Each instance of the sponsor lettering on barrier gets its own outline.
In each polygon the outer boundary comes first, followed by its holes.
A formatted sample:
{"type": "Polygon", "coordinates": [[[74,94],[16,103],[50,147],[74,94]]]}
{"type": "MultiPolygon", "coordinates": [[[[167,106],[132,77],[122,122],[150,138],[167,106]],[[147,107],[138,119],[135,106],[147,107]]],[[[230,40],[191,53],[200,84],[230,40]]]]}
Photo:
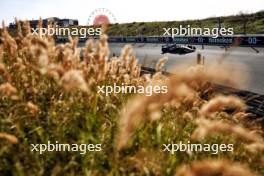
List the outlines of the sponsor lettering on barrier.
{"type": "Polygon", "coordinates": [[[158,37],[151,37],[146,39],[148,43],[149,42],[160,42],[160,38],[158,37]]]}
{"type": "Polygon", "coordinates": [[[128,37],[130,38],[126,38],[126,41],[129,42],[135,42],[136,40],[136,38],[128,37]]]}
{"type": "Polygon", "coordinates": [[[240,38],[241,42],[240,43],[241,46],[250,46],[263,47],[264,45],[264,37],[250,36],[252,37],[242,37],[240,38]]]}
{"type": "Polygon", "coordinates": [[[174,42],[182,44],[186,44],[189,43],[189,38],[185,37],[187,38],[181,37],[175,37],[173,38],[173,42],[174,42]]]}
{"type": "Polygon", "coordinates": [[[233,44],[233,38],[209,38],[208,41],[208,43],[215,44],[233,44]]]}

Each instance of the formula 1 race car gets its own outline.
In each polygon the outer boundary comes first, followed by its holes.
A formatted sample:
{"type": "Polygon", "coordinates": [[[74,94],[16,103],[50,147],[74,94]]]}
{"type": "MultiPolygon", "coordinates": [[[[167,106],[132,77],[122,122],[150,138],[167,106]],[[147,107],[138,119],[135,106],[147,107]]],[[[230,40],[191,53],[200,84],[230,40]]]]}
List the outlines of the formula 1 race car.
{"type": "Polygon", "coordinates": [[[185,54],[194,52],[197,49],[193,46],[189,45],[185,46],[186,45],[170,44],[165,44],[167,45],[162,45],[162,54],[168,53],[175,54],[185,54]]]}

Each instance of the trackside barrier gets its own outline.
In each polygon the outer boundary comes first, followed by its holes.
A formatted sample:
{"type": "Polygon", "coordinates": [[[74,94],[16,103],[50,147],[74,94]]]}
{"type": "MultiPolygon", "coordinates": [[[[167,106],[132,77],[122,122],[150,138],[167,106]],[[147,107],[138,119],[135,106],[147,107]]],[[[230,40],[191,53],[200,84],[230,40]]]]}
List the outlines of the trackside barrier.
{"type": "MultiPolygon", "coordinates": [[[[222,36],[216,38],[208,36],[200,36],[190,37],[186,36],[178,37],[174,37],[174,38],[166,36],[130,36],[124,37],[126,36],[118,37],[111,37],[111,35],[108,39],[108,42],[113,43],[166,43],[186,44],[201,45],[205,45],[226,46],[231,46],[252,47],[264,47],[264,35],[250,35],[246,36],[240,35],[238,36],[230,36],[232,37],[224,36],[226,37],[222,36]]],[[[69,41],[67,37],[57,37],[56,42],[60,43],[69,41]]],[[[84,42],[88,39],[86,38],[81,38],[80,37],[79,42],[84,42]]]]}
{"type": "Polygon", "coordinates": [[[157,37],[158,36],[153,36],[151,37],[109,37],[109,42],[126,43],[172,43],[183,44],[204,45],[228,46],[255,47],[264,47],[264,36],[245,36],[219,37],[216,38],[208,36],[186,37],[173,37],[175,38],[165,36],[161,36],[157,37]]]}

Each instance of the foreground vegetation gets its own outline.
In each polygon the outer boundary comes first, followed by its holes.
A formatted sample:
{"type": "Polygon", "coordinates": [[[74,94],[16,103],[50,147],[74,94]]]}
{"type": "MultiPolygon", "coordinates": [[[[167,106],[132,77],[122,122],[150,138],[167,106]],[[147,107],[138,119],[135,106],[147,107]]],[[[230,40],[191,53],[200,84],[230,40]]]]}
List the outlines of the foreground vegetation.
{"type": "Polygon", "coordinates": [[[263,155],[264,145],[261,127],[250,119],[250,115],[244,112],[245,108],[244,102],[237,97],[218,95],[211,91],[210,81],[217,80],[224,82],[233,82],[230,75],[226,76],[207,69],[202,66],[196,66],[187,70],[183,70],[170,77],[164,76],[160,71],[166,59],[161,59],[156,66],[157,73],[153,75],[141,75],[139,66],[129,46],[125,47],[119,57],[109,58],[109,52],[106,34],[102,35],[99,41],[88,40],[83,50],[82,58],[80,58],[80,51],[77,47],[77,40],[71,39],[68,44],[55,45],[53,39],[48,36],[43,38],[29,34],[29,27],[27,22],[24,27],[18,26],[16,37],[11,37],[5,28],[2,35],[2,42],[0,48],[0,175],[176,175],[181,176],[220,175],[247,176],[264,174],[264,160],[263,155]],[[131,85],[168,85],[168,93],[149,96],[128,94],[112,94],[108,96],[98,93],[97,85],[113,85],[113,83],[131,85]],[[42,154],[31,151],[31,144],[47,144],[48,141],[72,144],[90,143],[91,144],[102,143],[102,151],[83,154],[76,152],[46,152],[42,154]],[[178,152],[172,153],[164,151],[163,144],[178,143],[178,141],[207,144],[234,144],[234,152],[220,152],[216,154],[209,152],[178,152]]]}

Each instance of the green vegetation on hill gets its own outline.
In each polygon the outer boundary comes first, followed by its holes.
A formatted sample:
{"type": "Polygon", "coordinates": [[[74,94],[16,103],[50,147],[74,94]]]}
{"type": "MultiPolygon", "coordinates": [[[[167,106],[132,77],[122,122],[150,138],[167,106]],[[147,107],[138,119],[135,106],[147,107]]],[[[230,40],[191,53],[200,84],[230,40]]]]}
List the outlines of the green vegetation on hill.
{"type": "MultiPolygon", "coordinates": [[[[162,35],[164,32],[163,28],[175,27],[179,27],[180,25],[185,26],[189,25],[192,27],[200,27],[204,28],[206,27],[213,28],[218,26],[218,22],[219,16],[200,20],[174,21],[160,22],[137,22],[122,24],[114,24],[110,26],[108,34],[111,36],[119,36],[123,35],[126,36],[145,35],[149,36],[158,35],[162,35]]],[[[246,28],[246,34],[264,34],[264,11],[254,13],[250,14],[240,14],[232,16],[220,17],[222,27],[230,27],[234,28],[234,34],[244,34],[244,25],[246,28]]]]}

